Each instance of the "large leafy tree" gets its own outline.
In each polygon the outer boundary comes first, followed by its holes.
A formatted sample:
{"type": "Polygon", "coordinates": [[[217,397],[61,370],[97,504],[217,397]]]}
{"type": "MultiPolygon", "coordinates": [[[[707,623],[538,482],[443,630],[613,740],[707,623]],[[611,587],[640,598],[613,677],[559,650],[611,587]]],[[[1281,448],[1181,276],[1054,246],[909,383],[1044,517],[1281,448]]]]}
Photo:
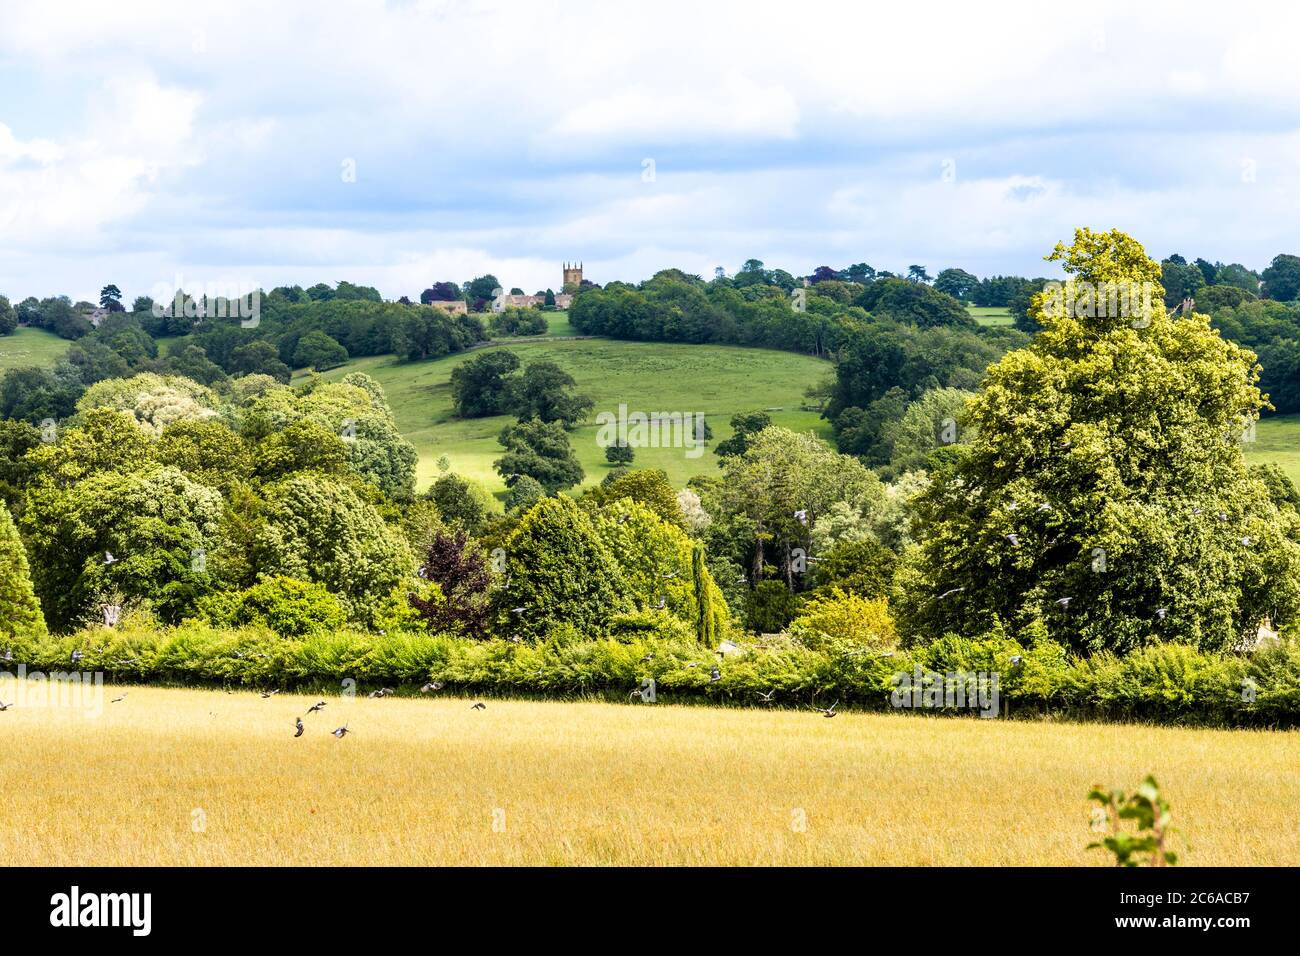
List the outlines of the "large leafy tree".
{"type": "Polygon", "coordinates": [[[586,634],[598,634],[607,629],[612,617],[630,608],[627,585],[620,566],[590,520],[570,497],[546,497],[529,510],[506,540],[507,582],[501,596],[513,629],[522,636],[543,637],[554,625],[567,624],[586,634]]]}
{"type": "Polygon", "coordinates": [[[793,549],[802,549],[806,555],[811,547],[811,531],[817,520],[840,501],[862,514],[879,505],[885,493],[879,478],[856,459],[837,452],[812,435],[800,434],[772,425],[750,438],[745,453],[724,459],[724,481],[718,498],[724,520],[711,529],[711,536],[727,535],[735,561],[749,565],[751,582],[763,578],[767,564],[778,566],[789,587],[794,588],[797,570],[793,549]]]}
{"type": "Polygon", "coordinates": [[[560,422],[567,428],[572,428],[589,414],[595,403],[590,397],[575,394],[571,391],[576,385],[575,379],[554,363],[547,361],[529,363],[520,376],[510,382],[508,408],[520,419],[536,418],[544,422],[560,422]]]}
{"type": "Polygon", "coordinates": [[[1266,404],[1256,385],[1258,371],[1253,353],[1221,338],[1202,314],[1171,318],[1161,306],[1160,266],[1127,234],[1079,229],[1071,246],[1060,244],[1050,256],[1077,282],[1152,283],[1150,317],[1117,315],[1078,317],[1050,307],[1049,294],[1036,296],[1032,309],[1043,330],[1029,347],[1010,353],[989,369],[982,393],[968,405],[964,420],[976,433],[917,499],[917,528],[922,543],[901,571],[904,618],[913,641],[937,637],[948,631],[975,633],[998,621],[1016,627],[1041,619],[1060,640],[1081,651],[1128,650],[1155,641],[1176,640],[1221,650],[1251,636],[1264,615],[1284,623],[1296,616],[1300,555],[1296,513],[1272,502],[1265,484],[1246,469],[1239,440],[1266,404]]]}
{"type": "Polygon", "coordinates": [[[513,486],[517,476],[526,475],[538,481],[548,494],[580,484],[584,476],[584,471],[574,452],[562,422],[546,422],[533,419],[506,426],[497,439],[507,451],[494,464],[498,473],[505,477],[507,485],[513,486]]]}
{"type": "Polygon", "coordinates": [[[149,601],[165,620],[175,621],[220,580],[217,569],[228,556],[221,524],[223,501],[218,491],[196,483],[174,468],[156,468],[128,474],[110,470],[94,474],[66,490],[46,482],[31,490],[20,522],[31,552],[36,588],[51,627],[61,629],[75,624],[92,611],[94,603],[110,595],[149,601]]]}
{"type": "Polygon", "coordinates": [[[1290,301],[1300,298],[1300,256],[1279,253],[1261,275],[1265,293],[1268,298],[1280,301],[1290,301]]]}
{"type": "Polygon", "coordinates": [[[347,485],[312,473],[299,473],[268,487],[263,510],[264,522],[254,543],[258,569],[261,574],[277,574],[322,584],[339,597],[353,619],[364,624],[380,601],[413,572],[414,560],[402,533],[387,526],[376,509],[347,485]]]}
{"type": "Polygon", "coordinates": [[[509,349],[493,349],[470,358],[452,370],[450,384],[456,415],[465,418],[485,417],[505,413],[510,395],[507,377],[520,367],[520,359],[509,349]]]}

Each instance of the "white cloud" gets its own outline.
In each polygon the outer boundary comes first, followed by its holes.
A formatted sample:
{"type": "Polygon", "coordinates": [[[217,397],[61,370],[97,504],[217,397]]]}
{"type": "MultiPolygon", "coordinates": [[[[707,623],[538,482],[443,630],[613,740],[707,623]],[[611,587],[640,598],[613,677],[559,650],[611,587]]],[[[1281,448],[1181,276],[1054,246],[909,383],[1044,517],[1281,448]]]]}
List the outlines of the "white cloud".
{"type": "Polygon", "coordinates": [[[584,258],[594,279],[639,278],[668,264],[703,272],[753,256],[793,270],[865,260],[879,267],[966,265],[974,271],[1042,272],[1039,257],[1076,225],[1126,226],[1157,251],[1242,259],[1256,266],[1294,240],[1289,226],[1300,206],[1300,72],[1290,68],[1300,9],[1255,2],[1181,5],[1177,13],[1110,0],[1079,10],[1016,0],[994,9],[945,0],[922,8],[806,0],[795,8],[773,0],[703,4],[682,0],[642,4],[356,0],[346,5],[242,0],[181,5],[157,0],[58,4],[6,2],[0,64],[21,64],[28,104],[0,108],[0,288],[7,292],[88,294],[108,279],[145,288],[174,273],[251,275],[270,283],[348,279],[376,284],[388,295],[415,294],[432,280],[493,272],[510,285],[546,288],[562,258],[584,258]],[[340,190],[338,168],[344,156],[358,159],[359,182],[340,190]],[[655,182],[640,179],[645,157],[656,160],[655,182]],[[953,182],[940,176],[945,158],[957,164],[953,182]]]}

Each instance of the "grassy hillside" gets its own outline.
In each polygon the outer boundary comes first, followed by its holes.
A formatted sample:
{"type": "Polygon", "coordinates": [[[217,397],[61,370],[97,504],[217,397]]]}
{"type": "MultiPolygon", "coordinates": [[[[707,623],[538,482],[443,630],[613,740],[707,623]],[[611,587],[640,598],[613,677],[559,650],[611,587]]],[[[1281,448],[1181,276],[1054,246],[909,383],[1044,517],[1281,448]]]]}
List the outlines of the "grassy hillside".
{"type": "Polygon", "coordinates": [[[1247,460],[1252,463],[1260,461],[1278,463],[1296,485],[1300,488],[1300,414],[1263,419],[1257,426],[1256,442],[1245,445],[1247,460]]]}
{"type": "MultiPolygon", "coordinates": [[[[553,361],[574,376],[580,392],[594,398],[597,411],[617,412],[619,403],[627,403],[630,412],[705,412],[716,442],[730,435],[729,418],[736,413],[768,408],[774,423],[830,438],[829,425],[814,411],[800,411],[804,389],[832,373],[832,366],[823,360],[784,352],[726,346],[623,342],[605,339],[562,339],[551,341],[515,341],[496,347],[512,349],[524,363],[541,360],[553,361]]],[[[323,376],[334,380],[353,371],[366,372],[382,384],[393,407],[400,430],[420,451],[419,484],[425,488],[437,474],[436,460],[445,454],[457,473],[480,480],[497,491],[505,488],[491,464],[503,452],[496,438],[509,416],[464,420],[453,417],[449,381],[453,369],[481,350],[444,359],[412,363],[386,356],[358,359],[323,376]]],[[[695,474],[717,472],[717,459],[708,448],[700,457],[688,458],[684,448],[637,449],[635,466],[663,468],[678,487],[695,474]]],[[[591,484],[599,482],[609,469],[596,442],[598,428],[594,421],[571,432],[572,443],[591,484]]],[[[567,321],[552,327],[552,332],[568,331],[567,321]]]]}
{"type": "Polygon", "coordinates": [[[12,335],[0,336],[0,372],[10,368],[31,366],[44,367],[52,367],[67,351],[71,342],[43,329],[20,327],[12,335]]]}
{"type": "Polygon", "coordinates": [[[966,306],[969,312],[979,324],[987,326],[1011,326],[1014,322],[1012,315],[1003,307],[988,307],[966,306]]]}
{"type": "Polygon", "coordinates": [[[1295,744],[1293,733],[854,714],[827,721],[808,709],[763,711],[658,705],[489,700],[481,712],[463,698],[373,700],[329,695],[325,711],[304,717],[305,735],[294,739],[294,722],[318,697],[139,687],[105,687],[104,699],[130,693],[95,719],[56,718],[49,708],[17,706],[3,716],[7,745],[0,754],[0,797],[11,819],[40,823],[0,830],[2,865],[327,865],[363,861],[369,865],[660,865],[667,864],[1104,865],[1107,856],[1084,848],[1092,839],[1086,795],[1092,784],[1128,789],[1153,772],[1172,806],[1176,851],[1191,865],[1287,865],[1300,853],[1300,830],[1293,825],[1295,744]],[[31,782],[72,780],[75,787],[33,786],[31,782]],[[337,740],[329,732],[346,723],[350,734],[337,740]]]}

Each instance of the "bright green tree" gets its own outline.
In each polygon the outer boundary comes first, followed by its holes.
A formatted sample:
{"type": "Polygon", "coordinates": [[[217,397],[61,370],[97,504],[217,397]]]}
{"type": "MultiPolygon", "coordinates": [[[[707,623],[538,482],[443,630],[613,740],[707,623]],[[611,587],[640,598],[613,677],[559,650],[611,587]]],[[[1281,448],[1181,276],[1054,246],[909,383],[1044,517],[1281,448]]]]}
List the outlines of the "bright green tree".
{"type": "Polygon", "coordinates": [[[1240,441],[1266,404],[1256,386],[1259,371],[1253,353],[1222,339],[1201,314],[1170,318],[1162,306],[1161,269],[1133,238],[1117,230],[1102,233],[1080,228],[1072,245],[1059,244],[1051,255],[1077,283],[1114,284],[1129,292],[1149,291],[1150,312],[1107,308],[1086,316],[1059,308],[1051,293],[1038,293],[1031,308],[1043,330],[1029,347],[1008,354],[989,369],[982,392],[969,404],[964,420],[976,434],[917,500],[916,526],[922,544],[900,571],[905,636],[920,642],[953,630],[971,635],[1001,623],[1021,627],[1042,619],[1057,638],[1081,651],[1126,651],[1151,642],[1177,640],[1220,651],[1252,637],[1263,616],[1281,624],[1294,619],[1300,599],[1300,536],[1294,511],[1280,509],[1244,464],[1240,441]]]}
{"type": "Polygon", "coordinates": [[[46,627],[41,608],[34,591],[25,550],[8,510],[4,504],[0,502],[0,640],[11,646],[16,641],[33,640],[44,636],[46,627]]]}

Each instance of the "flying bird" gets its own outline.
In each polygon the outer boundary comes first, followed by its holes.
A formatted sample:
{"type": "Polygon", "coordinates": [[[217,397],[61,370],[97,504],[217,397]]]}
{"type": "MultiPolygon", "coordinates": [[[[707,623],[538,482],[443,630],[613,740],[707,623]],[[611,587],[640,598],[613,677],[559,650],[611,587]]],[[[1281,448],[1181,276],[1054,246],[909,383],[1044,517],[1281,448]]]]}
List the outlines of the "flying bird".
{"type": "Polygon", "coordinates": [[[807,509],[801,509],[794,512],[794,517],[803,524],[807,524],[807,509]]]}
{"type": "Polygon", "coordinates": [[[1158,619],[1163,620],[1167,617],[1169,611],[1167,607],[1163,607],[1156,609],[1155,614],[1158,619]]]}
{"type": "Polygon", "coordinates": [[[298,717],[295,720],[296,731],[294,735],[295,738],[302,736],[305,730],[302,718],[298,717]]]}
{"type": "Polygon", "coordinates": [[[952,595],[964,592],[964,586],[949,590],[937,596],[936,600],[942,600],[952,595]]]}
{"type": "Polygon", "coordinates": [[[76,663],[80,661],[84,657],[84,653],[79,650],[72,650],[70,659],[72,663],[76,663]]]}
{"type": "Polygon", "coordinates": [[[826,718],[834,718],[837,714],[836,709],[838,705],[838,701],[837,701],[828,708],[814,708],[817,712],[822,714],[826,718]]]}
{"type": "Polygon", "coordinates": [[[662,595],[659,599],[658,603],[653,606],[656,609],[664,609],[666,604],[666,599],[662,595]]]}
{"type": "Polygon", "coordinates": [[[274,690],[260,692],[260,697],[263,699],[268,699],[270,698],[279,692],[278,689],[272,689],[274,690]]]}
{"type": "Polygon", "coordinates": [[[522,607],[511,608],[510,613],[521,616],[526,612],[526,608],[522,607]]]}
{"type": "Polygon", "coordinates": [[[1039,505],[1036,509],[1037,512],[1042,513],[1048,512],[1052,511],[1052,507],[1049,503],[1045,502],[1039,505]]]}
{"type": "Polygon", "coordinates": [[[1011,533],[1004,536],[1014,546],[1018,547],[1020,543],[1019,535],[1015,533],[1011,533]]]}
{"type": "Polygon", "coordinates": [[[1064,609],[1068,608],[1071,598],[1069,597],[1064,597],[1062,598],[1056,599],[1055,603],[1064,609]]]}
{"type": "Polygon", "coordinates": [[[111,699],[109,703],[115,703],[124,701],[128,695],[124,693],[118,697],[111,699]]]}
{"type": "Polygon", "coordinates": [[[327,705],[327,702],[322,700],[310,707],[307,714],[319,712],[327,705]]]}
{"type": "Polygon", "coordinates": [[[105,559],[104,561],[105,565],[111,565],[117,561],[118,559],[113,556],[111,552],[105,551],[105,559]]]}
{"type": "Polygon", "coordinates": [[[432,682],[432,681],[423,685],[420,689],[421,693],[427,693],[439,691],[445,686],[442,682],[432,682]]]}
{"type": "Polygon", "coordinates": [[[641,662],[652,662],[655,656],[653,653],[649,653],[642,658],[641,657],[641,662]]]}
{"type": "Polygon", "coordinates": [[[379,699],[393,694],[395,692],[387,688],[381,688],[367,694],[369,699],[379,699]]]}
{"type": "Polygon", "coordinates": [[[350,732],[346,724],[332,731],[332,735],[339,739],[341,739],[350,732]]]}
{"type": "Polygon", "coordinates": [[[8,709],[13,705],[10,704],[5,704],[2,702],[0,702],[0,712],[6,711],[8,709]]]}
{"type": "Polygon", "coordinates": [[[481,702],[477,702],[472,705],[471,709],[478,710],[486,710],[486,705],[481,702]]]}
{"type": "Polygon", "coordinates": [[[669,573],[665,573],[662,577],[666,579],[670,579],[674,578],[678,576],[678,572],[674,571],[669,573]]]}
{"type": "Polygon", "coordinates": [[[767,693],[757,692],[757,696],[759,700],[766,704],[774,703],[774,698],[775,690],[771,689],[767,693]]]}
{"type": "Polygon", "coordinates": [[[719,668],[715,666],[711,670],[710,683],[718,682],[722,680],[722,676],[719,668]]]}

